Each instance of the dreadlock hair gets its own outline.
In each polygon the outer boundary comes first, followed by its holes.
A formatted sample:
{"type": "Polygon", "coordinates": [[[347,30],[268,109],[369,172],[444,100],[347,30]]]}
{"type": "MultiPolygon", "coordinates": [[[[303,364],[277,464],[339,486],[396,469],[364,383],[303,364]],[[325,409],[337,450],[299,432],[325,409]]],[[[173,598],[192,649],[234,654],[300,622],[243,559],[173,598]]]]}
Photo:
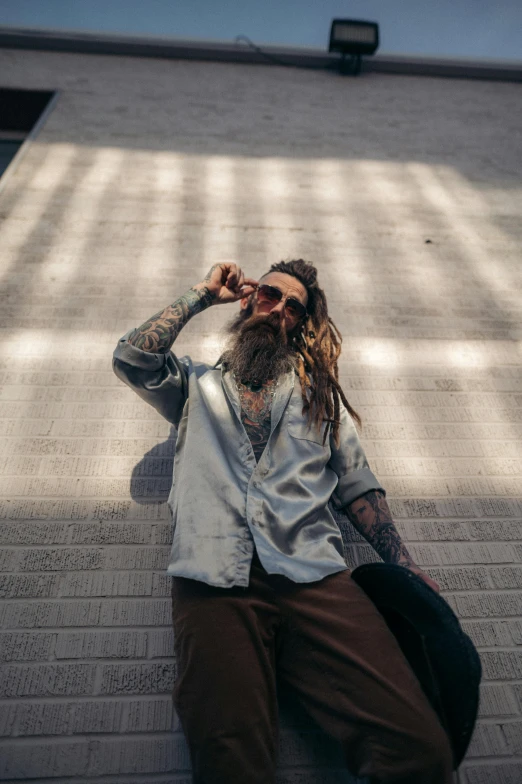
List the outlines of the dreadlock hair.
{"type": "Polygon", "coordinates": [[[286,262],[282,261],[271,265],[269,272],[280,272],[293,276],[305,286],[308,295],[307,316],[294,336],[293,342],[298,358],[298,369],[303,401],[303,414],[308,414],[309,425],[313,424],[318,428],[326,421],[323,443],[332,429],[335,444],[339,446],[340,400],[360,428],[361,418],[348,402],[339,383],[337,361],[341,351],[342,336],[332,319],[329,317],[325,293],[318,285],[316,267],[301,259],[286,262]]]}

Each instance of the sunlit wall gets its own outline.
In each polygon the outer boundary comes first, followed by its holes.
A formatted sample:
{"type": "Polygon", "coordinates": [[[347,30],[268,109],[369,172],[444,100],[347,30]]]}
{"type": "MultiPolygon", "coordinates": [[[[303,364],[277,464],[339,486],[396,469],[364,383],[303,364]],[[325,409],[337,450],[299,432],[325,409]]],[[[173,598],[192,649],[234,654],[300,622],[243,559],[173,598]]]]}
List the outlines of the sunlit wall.
{"type": "MultiPolygon", "coordinates": [[[[218,261],[237,261],[249,276],[260,275],[273,261],[299,256],[316,262],[332,316],[344,335],[340,374],[347,397],[363,418],[362,438],[370,464],[386,489],[398,528],[414,558],[438,583],[480,651],[484,672],[479,723],[464,766],[466,784],[515,781],[522,764],[522,658],[521,442],[520,115],[517,85],[372,74],[356,80],[289,69],[5,51],[0,53],[3,84],[61,91],[47,123],[0,182],[1,370],[0,514],[2,519],[1,640],[6,675],[1,692],[3,778],[56,781],[131,775],[150,782],[190,773],[187,748],[169,696],[175,676],[170,619],[169,583],[163,572],[172,536],[165,506],[172,470],[172,428],[112,375],[111,358],[117,338],[181,295],[218,261]]],[[[329,781],[327,767],[336,750],[298,715],[284,719],[280,772],[285,783],[302,765],[309,766],[310,781],[329,781]]],[[[209,361],[217,358],[234,307],[213,308],[189,322],[176,343],[176,351],[209,361]]],[[[350,566],[379,558],[355,533],[346,547],[350,566]]]]}

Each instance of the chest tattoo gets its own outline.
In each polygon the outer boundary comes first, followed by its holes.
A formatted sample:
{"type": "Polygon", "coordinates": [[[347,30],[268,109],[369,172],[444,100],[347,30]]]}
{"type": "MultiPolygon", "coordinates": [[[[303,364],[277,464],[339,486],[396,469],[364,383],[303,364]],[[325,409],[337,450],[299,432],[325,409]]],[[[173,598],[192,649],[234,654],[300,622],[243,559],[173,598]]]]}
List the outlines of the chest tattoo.
{"type": "Polygon", "coordinates": [[[275,381],[265,382],[262,387],[253,389],[243,384],[237,383],[241,404],[241,419],[252,445],[258,463],[270,435],[271,427],[271,412],[273,397],[275,390],[275,381]]]}

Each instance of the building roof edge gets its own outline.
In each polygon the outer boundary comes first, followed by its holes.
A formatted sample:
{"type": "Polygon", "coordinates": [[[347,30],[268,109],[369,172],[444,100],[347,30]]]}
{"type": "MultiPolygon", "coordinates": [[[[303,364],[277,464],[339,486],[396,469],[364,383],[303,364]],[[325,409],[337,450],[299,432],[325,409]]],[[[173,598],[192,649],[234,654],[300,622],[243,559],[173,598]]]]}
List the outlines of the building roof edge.
{"type": "MultiPolygon", "coordinates": [[[[0,48],[9,48],[127,56],[169,58],[259,64],[274,64],[298,67],[335,70],[338,66],[339,56],[318,48],[263,45],[255,48],[246,43],[179,39],[154,36],[140,37],[109,33],[4,27],[0,27],[0,48]]],[[[505,81],[522,81],[522,61],[457,58],[425,57],[418,55],[403,55],[381,54],[363,59],[362,71],[412,75],[483,79],[505,81]]]]}

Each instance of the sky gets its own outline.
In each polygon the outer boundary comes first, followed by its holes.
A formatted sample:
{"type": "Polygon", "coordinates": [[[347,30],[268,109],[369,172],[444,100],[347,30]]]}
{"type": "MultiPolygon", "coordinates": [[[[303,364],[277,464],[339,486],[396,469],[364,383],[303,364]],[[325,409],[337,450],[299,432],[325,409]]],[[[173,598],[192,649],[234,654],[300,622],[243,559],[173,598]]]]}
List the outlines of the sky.
{"type": "Polygon", "coordinates": [[[522,0],[350,0],[221,0],[83,0],[15,0],[0,0],[0,26],[75,30],[196,40],[233,41],[237,35],[246,35],[257,44],[288,45],[320,48],[326,51],[331,21],[335,17],[360,19],[379,22],[381,45],[378,53],[483,59],[522,61],[522,0]]]}

